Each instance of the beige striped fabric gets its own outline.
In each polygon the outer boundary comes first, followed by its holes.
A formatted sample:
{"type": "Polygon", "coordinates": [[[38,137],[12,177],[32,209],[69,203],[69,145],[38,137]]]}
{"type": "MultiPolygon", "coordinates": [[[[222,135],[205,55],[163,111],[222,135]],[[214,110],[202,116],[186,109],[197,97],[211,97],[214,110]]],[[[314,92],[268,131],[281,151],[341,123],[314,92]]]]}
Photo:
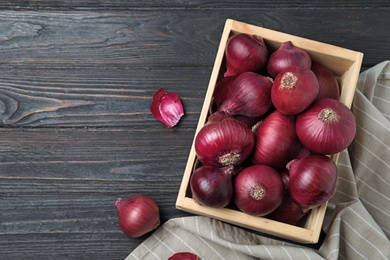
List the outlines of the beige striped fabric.
{"type": "Polygon", "coordinates": [[[329,202],[323,228],[326,236],[319,249],[315,249],[259,235],[248,231],[210,218],[199,216],[171,219],[161,226],[126,258],[126,260],[141,259],[166,259],[176,252],[186,251],[196,253],[202,260],[217,259],[344,259],[350,260],[363,259],[390,259],[390,80],[390,61],[385,61],[360,74],[359,80],[352,107],[357,123],[357,133],[355,139],[349,148],[340,154],[338,166],[338,180],[336,193],[329,202]]]}

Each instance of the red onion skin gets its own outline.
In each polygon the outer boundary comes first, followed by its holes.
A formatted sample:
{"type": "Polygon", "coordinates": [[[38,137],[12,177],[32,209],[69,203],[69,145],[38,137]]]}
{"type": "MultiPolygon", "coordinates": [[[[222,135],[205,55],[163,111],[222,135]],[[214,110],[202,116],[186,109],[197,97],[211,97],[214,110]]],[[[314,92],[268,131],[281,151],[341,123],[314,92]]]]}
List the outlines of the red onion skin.
{"type": "Polygon", "coordinates": [[[287,192],[288,188],[289,178],[289,173],[287,169],[286,168],[280,171],[279,172],[280,176],[281,176],[284,187],[287,192]]]}
{"type": "Polygon", "coordinates": [[[291,41],[287,41],[282,43],[280,47],[274,52],[270,55],[267,66],[267,71],[271,76],[275,78],[281,71],[291,66],[297,66],[305,68],[310,69],[312,61],[310,57],[307,52],[299,48],[294,46],[291,41]]]}
{"type": "Polygon", "coordinates": [[[227,98],[228,94],[232,84],[237,77],[239,75],[234,75],[236,76],[231,76],[223,77],[215,86],[213,95],[214,101],[218,108],[227,98]]]}
{"type": "Polygon", "coordinates": [[[242,170],[234,179],[234,201],[238,208],[245,213],[255,216],[263,216],[275,210],[281,203],[283,198],[284,188],[281,177],[277,171],[270,167],[265,165],[253,165],[242,170]],[[254,198],[252,194],[260,197],[254,198]]]}
{"type": "Polygon", "coordinates": [[[233,165],[234,166],[238,165],[245,161],[251,154],[254,144],[254,136],[250,128],[243,123],[229,116],[225,116],[224,119],[221,115],[218,120],[214,119],[210,122],[207,122],[198,133],[195,139],[195,150],[198,158],[202,163],[204,165],[217,166],[217,167],[233,165]]]}
{"type": "Polygon", "coordinates": [[[283,70],[278,74],[274,81],[271,91],[271,96],[272,102],[276,108],[276,109],[285,114],[291,115],[295,115],[305,110],[317,97],[319,90],[319,83],[314,73],[310,69],[294,66],[283,70]]]}
{"type": "Polygon", "coordinates": [[[311,209],[319,206],[331,198],[335,192],[337,177],[337,169],[335,163],[329,158],[323,155],[312,155],[301,159],[296,159],[289,163],[288,169],[289,171],[289,194],[294,201],[304,209],[311,209]]]}
{"type": "Polygon", "coordinates": [[[289,224],[297,225],[298,223],[307,212],[300,207],[291,197],[288,192],[289,180],[290,176],[288,170],[285,168],[279,172],[283,182],[284,188],[284,194],[282,202],[280,206],[275,210],[266,216],[266,217],[271,219],[289,224]]]}
{"type": "Polygon", "coordinates": [[[198,204],[214,208],[222,208],[228,205],[232,198],[233,194],[233,190],[232,177],[234,174],[234,167],[232,166],[224,167],[220,168],[212,166],[201,166],[195,170],[191,176],[190,182],[190,186],[193,198],[198,204]]]}
{"type": "Polygon", "coordinates": [[[267,218],[281,222],[294,225],[297,225],[299,221],[300,220],[306,215],[306,211],[303,210],[291,197],[288,193],[285,193],[282,202],[278,208],[266,216],[267,218]]]}
{"type": "Polygon", "coordinates": [[[115,204],[118,212],[118,217],[119,225],[123,232],[127,235],[131,237],[136,238],[142,236],[158,227],[160,223],[160,217],[159,210],[158,206],[154,200],[148,196],[143,195],[139,195],[134,197],[125,199],[119,198],[118,199],[115,204]]]}
{"type": "Polygon", "coordinates": [[[268,58],[268,50],[263,40],[260,36],[254,35],[252,36],[244,33],[240,33],[233,36],[228,40],[225,52],[225,54],[227,65],[227,70],[223,76],[231,76],[240,74],[244,72],[251,71],[255,72],[259,71],[264,67],[266,62],[268,58]]]}
{"type": "Polygon", "coordinates": [[[299,159],[307,157],[313,154],[312,153],[309,149],[305,148],[307,147],[302,146],[301,150],[299,152],[295,157],[295,159],[299,159]]]}
{"type": "Polygon", "coordinates": [[[220,106],[217,110],[233,116],[236,115],[242,115],[252,117],[258,117],[263,115],[272,107],[271,97],[272,79],[253,72],[244,72],[237,77],[232,84],[225,101],[220,106]]]}
{"type": "Polygon", "coordinates": [[[219,123],[226,119],[231,119],[231,117],[230,116],[219,112],[217,111],[213,113],[208,117],[206,122],[205,125],[207,125],[215,123],[219,123]]]}
{"type": "Polygon", "coordinates": [[[172,256],[167,259],[169,260],[197,260],[199,259],[198,256],[190,252],[179,252],[172,255],[172,256]]]}
{"type": "Polygon", "coordinates": [[[180,98],[177,93],[172,92],[170,93],[166,92],[164,88],[159,88],[161,89],[157,90],[153,96],[153,100],[151,105],[150,110],[153,116],[158,120],[166,125],[167,127],[172,128],[177,125],[184,114],[184,110],[180,98]]]}
{"type": "Polygon", "coordinates": [[[335,76],[328,68],[321,64],[317,62],[312,62],[311,70],[313,71],[316,76],[319,83],[319,90],[318,94],[316,98],[332,98],[338,100],[339,100],[340,96],[340,91],[338,82],[336,77],[335,76]]]}
{"type": "Polygon", "coordinates": [[[251,160],[253,164],[265,164],[279,170],[285,167],[288,162],[294,158],[301,151],[302,147],[301,143],[299,141],[295,131],[295,117],[283,114],[276,110],[266,117],[258,127],[255,133],[255,144],[251,160]]]}
{"type": "Polygon", "coordinates": [[[250,128],[251,128],[255,125],[260,121],[262,120],[263,116],[255,117],[250,117],[241,115],[237,115],[233,117],[242,122],[250,128]]]}
{"type": "Polygon", "coordinates": [[[297,116],[296,126],[297,136],[303,145],[314,153],[323,154],[332,154],[340,152],[348,147],[352,142],[356,133],[356,125],[355,118],[351,110],[342,103],[334,99],[328,98],[321,99],[316,99],[309,108],[297,116]],[[325,111],[330,109],[336,113],[326,113],[329,115],[324,119],[325,111]]]}

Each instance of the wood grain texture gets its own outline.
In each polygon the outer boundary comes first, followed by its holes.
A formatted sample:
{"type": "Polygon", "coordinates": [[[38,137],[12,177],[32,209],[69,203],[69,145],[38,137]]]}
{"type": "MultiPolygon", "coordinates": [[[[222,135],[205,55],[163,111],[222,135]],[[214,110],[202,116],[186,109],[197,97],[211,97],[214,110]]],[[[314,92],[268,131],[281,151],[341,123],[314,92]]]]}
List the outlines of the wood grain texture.
{"type": "Polygon", "coordinates": [[[169,131],[163,127],[159,130],[107,129],[39,129],[5,130],[0,131],[1,138],[0,187],[1,200],[0,225],[0,258],[12,256],[18,259],[30,258],[37,259],[41,257],[82,259],[95,258],[103,253],[105,258],[123,259],[132,247],[143,241],[147,236],[136,239],[128,239],[118,227],[114,204],[117,198],[145,194],[154,198],[160,207],[162,222],[174,217],[188,215],[173,208],[194,131],[183,128],[169,131]]]}
{"type": "Polygon", "coordinates": [[[229,18],[331,44],[365,53],[365,64],[377,63],[379,58],[389,54],[385,39],[390,37],[390,33],[387,27],[390,21],[387,8],[374,10],[368,9],[318,9],[314,13],[312,9],[290,8],[278,10],[257,9],[241,10],[230,9],[214,10],[178,10],[122,12],[0,12],[0,54],[2,58],[0,62],[9,66],[28,65],[57,67],[82,66],[105,67],[149,67],[161,66],[190,67],[197,66],[210,67],[213,62],[225,20],[229,18]]]}
{"type": "Polygon", "coordinates": [[[133,128],[158,127],[162,125],[151,114],[149,109],[154,92],[162,86],[169,92],[173,91],[179,94],[186,111],[186,115],[181,122],[181,127],[194,127],[198,118],[208,82],[209,69],[184,67],[180,68],[124,68],[108,69],[107,68],[92,68],[44,69],[3,70],[0,86],[0,123],[5,126],[42,127],[54,127],[129,126],[133,128]]]}
{"type": "Polygon", "coordinates": [[[198,0],[184,1],[180,0],[160,1],[149,0],[145,1],[107,0],[103,1],[85,0],[79,1],[75,0],[63,1],[41,0],[27,1],[29,0],[19,0],[11,1],[9,0],[0,2],[0,8],[15,10],[28,10],[32,9],[47,10],[55,9],[60,10],[119,10],[141,8],[169,9],[188,8],[200,8],[205,9],[210,8],[229,9],[233,8],[237,9],[250,8],[282,8],[296,7],[303,8],[343,8],[386,7],[390,7],[388,0],[366,1],[347,1],[349,0],[337,1],[333,0],[327,1],[319,1],[303,0],[299,1],[279,0],[270,1],[264,0],[259,1],[255,0],[235,1],[231,0],[221,1],[198,0]]]}
{"type": "Polygon", "coordinates": [[[59,1],[43,0],[27,1],[17,0],[0,2],[0,259],[123,259],[148,236],[132,239],[125,236],[118,227],[114,203],[117,198],[142,194],[151,195],[159,204],[163,223],[171,218],[190,215],[175,209],[174,205],[206,90],[225,20],[229,18],[363,52],[363,70],[390,57],[389,1],[313,1],[229,1],[59,1]],[[152,95],[160,86],[177,93],[182,99],[186,114],[176,128],[170,129],[152,117],[149,110],[152,95]]]}

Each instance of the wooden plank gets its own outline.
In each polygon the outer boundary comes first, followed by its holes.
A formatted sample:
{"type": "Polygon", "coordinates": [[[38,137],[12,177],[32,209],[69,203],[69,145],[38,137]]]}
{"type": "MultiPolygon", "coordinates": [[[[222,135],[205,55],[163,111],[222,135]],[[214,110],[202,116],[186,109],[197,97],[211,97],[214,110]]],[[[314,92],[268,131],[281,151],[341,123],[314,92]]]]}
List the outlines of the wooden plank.
{"type": "Polygon", "coordinates": [[[9,66],[42,66],[59,68],[72,66],[115,67],[150,67],[161,66],[165,67],[202,66],[212,67],[219,41],[226,18],[230,18],[274,30],[283,32],[365,53],[365,64],[370,66],[379,62],[390,55],[389,42],[382,40],[390,37],[390,32],[387,27],[390,20],[386,9],[354,9],[350,10],[340,9],[319,9],[314,12],[310,9],[290,8],[272,12],[268,9],[249,9],[244,12],[226,9],[220,10],[179,10],[123,12],[77,12],[73,13],[43,12],[0,12],[0,27],[4,31],[0,36],[0,63],[9,66]]]}
{"type": "Polygon", "coordinates": [[[185,67],[172,69],[168,68],[125,68],[109,69],[98,68],[38,69],[34,68],[12,69],[3,68],[0,83],[0,121],[2,125],[10,126],[37,127],[63,127],[110,126],[139,128],[141,129],[155,127],[162,129],[166,127],[152,116],[149,108],[152,101],[152,96],[157,89],[164,87],[167,91],[178,93],[181,98],[186,114],[181,121],[181,127],[190,127],[196,124],[207,87],[208,78],[211,71],[207,68],[189,68],[185,67]]]}
{"type": "Polygon", "coordinates": [[[309,8],[353,8],[376,7],[389,7],[389,3],[387,0],[371,1],[354,1],[352,2],[347,0],[341,1],[332,0],[330,1],[317,1],[305,0],[297,2],[293,2],[286,0],[276,0],[272,1],[260,0],[248,0],[242,1],[226,0],[222,2],[200,0],[184,1],[179,0],[163,1],[154,1],[150,0],[146,1],[141,1],[107,0],[103,1],[85,0],[79,1],[75,0],[65,1],[37,0],[32,1],[20,0],[13,1],[7,0],[0,3],[0,9],[19,10],[30,10],[34,9],[45,10],[78,10],[119,10],[145,8],[156,8],[160,9],[165,8],[173,9],[174,8],[195,8],[210,9],[217,8],[221,9],[228,8],[240,9],[249,8],[286,8],[290,7],[309,8]]]}
{"type": "Polygon", "coordinates": [[[105,258],[123,259],[127,254],[148,236],[137,239],[129,239],[119,230],[114,204],[117,198],[142,194],[147,194],[154,198],[160,207],[162,223],[171,218],[189,215],[175,209],[174,205],[191,141],[193,137],[193,131],[182,128],[172,131],[165,128],[159,130],[107,129],[27,129],[0,129],[0,195],[1,199],[0,224],[0,259],[7,259],[11,257],[37,259],[41,256],[60,259],[84,259],[103,254],[105,258]]]}

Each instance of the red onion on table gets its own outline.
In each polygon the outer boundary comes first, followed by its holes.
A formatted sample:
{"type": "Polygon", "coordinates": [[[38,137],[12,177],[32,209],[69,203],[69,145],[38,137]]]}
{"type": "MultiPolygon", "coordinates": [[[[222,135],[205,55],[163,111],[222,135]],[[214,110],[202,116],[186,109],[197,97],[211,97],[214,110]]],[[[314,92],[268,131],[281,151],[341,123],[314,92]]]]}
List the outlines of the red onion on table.
{"type": "Polygon", "coordinates": [[[230,87],[225,100],[217,110],[229,115],[242,115],[252,117],[257,117],[266,113],[272,107],[271,96],[272,79],[253,72],[244,72],[237,77],[233,82],[230,87]]]}
{"type": "Polygon", "coordinates": [[[253,150],[252,159],[252,164],[265,164],[279,170],[285,167],[287,163],[298,155],[302,149],[302,145],[299,141],[295,131],[295,117],[293,116],[283,114],[276,110],[266,117],[258,127],[255,133],[255,145],[253,150]]]}
{"type": "Polygon", "coordinates": [[[275,210],[282,202],[284,190],[284,186],[281,177],[277,171],[270,167],[265,165],[253,165],[242,170],[234,179],[234,201],[238,208],[245,213],[255,216],[263,216],[275,210]]]}
{"type": "Polygon", "coordinates": [[[294,201],[304,209],[311,209],[319,206],[331,198],[335,191],[337,178],[337,169],[335,164],[331,159],[324,155],[313,155],[300,159],[293,160],[288,164],[289,176],[289,194],[294,201]]]}
{"type": "Polygon", "coordinates": [[[305,68],[310,69],[312,61],[310,57],[307,52],[299,48],[294,46],[291,41],[287,41],[282,43],[280,47],[274,52],[270,55],[267,66],[267,71],[272,77],[276,77],[279,73],[281,71],[291,66],[297,66],[305,68]]]}
{"type": "Polygon", "coordinates": [[[190,185],[192,196],[195,201],[201,205],[207,206],[215,208],[220,208],[224,207],[231,201],[233,194],[233,189],[232,178],[234,174],[234,167],[232,166],[222,167],[222,168],[211,166],[201,166],[195,170],[191,176],[190,181],[190,185]]]}
{"type": "Polygon", "coordinates": [[[311,151],[321,154],[333,154],[341,151],[347,148],[352,142],[356,133],[356,125],[355,118],[351,110],[341,102],[330,98],[324,98],[322,99],[316,99],[310,107],[297,116],[296,127],[297,136],[302,144],[311,151]]]}
{"type": "Polygon", "coordinates": [[[319,90],[319,83],[314,73],[309,69],[295,66],[284,69],[280,72],[275,79],[271,91],[271,96],[272,102],[276,108],[276,109],[285,114],[294,115],[303,111],[314,101],[318,94],[319,90]]]}
{"type": "Polygon", "coordinates": [[[268,58],[268,51],[266,46],[263,40],[260,36],[254,35],[249,35],[244,33],[240,33],[231,37],[228,41],[226,47],[225,54],[227,65],[227,70],[223,76],[231,76],[243,73],[249,71],[260,71],[264,66],[268,58]]]}
{"type": "Polygon", "coordinates": [[[119,225],[123,232],[129,236],[134,238],[142,236],[158,227],[160,223],[160,217],[159,210],[158,206],[154,200],[148,196],[140,195],[135,197],[124,199],[120,198],[119,197],[115,203],[115,207],[117,208],[119,225]]]}
{"type": "Polygon", "coordinates": [[[246,125],[230,116],[220,114],[217,112],[210,116],[208,121],[196,135],[194,144],[196,153],[198,158],[204,165],[219,166],[227,166],[231,165],[235,166],[245,161],[251,153],[254,145],[254,136],[250,128],[246,125]]]}
{"type": "Polygon", "coordinates": [[[316,76],[319,83],[319,92],[317,96],[317,98],[332,98],[338,100],[339,100],[340,96],[340,91],[338,82],[336,77],[328,68],[321,64],[317,62],[312,62],[311,70],[313,71],[316,76]]]}
{"type": "Polygon", "coordinates": [[[181,118],[184,114],[184,110],[180,98],[177,93],[172,92],[170,93],[166,92],[164,88],[159,88],[161,89],[157,90],[153,96],[153,100],[150,106],[150,110],[153,116],[161,122],[170,128],[172,128],[177,125],[181,118]]]}
{"type": "Polygon", "coordinates": [[[197,260],[199,259],[198,256],[190,252],[178,252],[169,257],[168,260],[197,260]]]}

